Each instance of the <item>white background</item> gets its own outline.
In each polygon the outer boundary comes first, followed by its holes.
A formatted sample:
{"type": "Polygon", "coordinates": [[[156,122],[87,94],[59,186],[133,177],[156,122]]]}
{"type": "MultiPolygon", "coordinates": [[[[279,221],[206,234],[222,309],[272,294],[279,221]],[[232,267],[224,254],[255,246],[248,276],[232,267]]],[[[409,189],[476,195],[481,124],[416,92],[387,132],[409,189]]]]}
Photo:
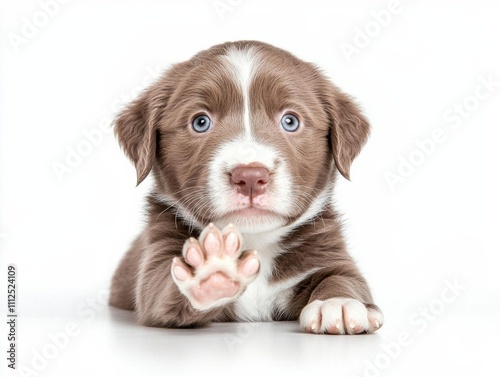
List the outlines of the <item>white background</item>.
{"type": "MultiPolygon", "coordinates": [[[[500,300],[498,227],[500,92],[500,7],[493,1],[431,1],[403,1],[385,26],[374,26],[374,13],[388,8],[389,1],[233,1],[222,15],[215,10],[213,1],[92,1],[71,1],[63,5],[17,49],[12,44],[13,33],[21,37],[26,20],[44,22],[41,5],[36,1],[0,2],[0,160],[1,184],[0,215],[2,316],[6,316],[6,264],[15,263],[18,269],[18,362],[39,376],[130,375],[220,375],[255,372],[352,376],[487,376],[497,370],[500,300]],[[340,179],[334,199],[343,213],[351,252],[370,283],[377,304],[383,309],[387,323],[377,334],[366,336],[317,336],[301,334],[296,323],[251,325],[223,324],[195,330],[173,330],[139,327],[130,313],[108,308],[104,303],[111,276],[121,256],[143,225],[143,197],[151,184],[149,180],[135,189],[135,172],[110,133],[95,130],[114,117],[118,108],[169,64],[181,61],[214,44],[239,39],[258,39],[288,50],[301,58],[318,64],[339,87],[357,98],[372,124],[372,136],[351,170],[352,183],[340,179]],[[422,157],[414,140],[428,139],[438,128],[443,130],[446,140],[436,146],[392,191],[385,176],[389,171],[397,175],[400,158],[422,157]],[[103,138],[59,180],[53,169],[54,163],[66,164],[67,154],[86,139],[84,132],[99,132],[103,138]],[[358,31],[372,27],[369,44],[347,59],[340,46],[353,44],[358,31]],[[455,129],[442,117],[464,101],[470,110],[455,129]],[[481,81],[489,78],[498,84],[486,99],[472,100],[481,81]],[[445,289],[455,281],[462,287],[453,294],[445,289]],[[439,298],[444,290],[452,300],[446,304],[439,298]],[[432,316],[424,321],[421,308],[429,310],[432,316]]],[[[16,375],[5,366],[7,326],[1,325],[1,374],[16,375]]]]}

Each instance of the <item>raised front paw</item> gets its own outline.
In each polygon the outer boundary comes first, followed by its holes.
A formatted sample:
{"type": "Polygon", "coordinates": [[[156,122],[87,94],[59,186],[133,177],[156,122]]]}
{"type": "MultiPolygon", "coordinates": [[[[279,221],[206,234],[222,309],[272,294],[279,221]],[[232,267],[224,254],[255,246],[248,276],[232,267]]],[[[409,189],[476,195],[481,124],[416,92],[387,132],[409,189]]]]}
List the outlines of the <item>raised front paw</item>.
{"type": "Polygon", "coordinates": [[[211,223],[202,232],[198,240],[191,238],[185,242],[182,253],[183,258],[174,258],[171,268],[173,279],[180,291],[187,297],[194,308],[203,311],[224,305],[235,300],[243,291],[248,284],[254,280],[258,273],[260,264],[256,251],[241,251],[242,242],[240,233],[233,225],[229,225],[221,231],[211,223]]]}
{"type": "Polygon", "coordinates": [[[377,306],[370,304],[366,305],[355,299],[347,298],[333,298],[326,300],[315,300],[304,307],[300,316],[300,326],[307,332],[323,334],[354,334],[374,332],[382,326],[384,319],[381,311],[377,306]]]}

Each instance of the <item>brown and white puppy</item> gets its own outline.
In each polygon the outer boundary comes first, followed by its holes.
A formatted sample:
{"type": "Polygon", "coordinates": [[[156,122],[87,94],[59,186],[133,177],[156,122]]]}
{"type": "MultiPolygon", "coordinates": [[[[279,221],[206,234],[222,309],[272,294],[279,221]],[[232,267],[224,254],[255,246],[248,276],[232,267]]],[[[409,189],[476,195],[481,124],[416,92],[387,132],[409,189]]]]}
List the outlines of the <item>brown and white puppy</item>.
{"type": "Polygon", "coordinates": [[[148,199],[149,222],[122,261],[113,279],[110,304],[119,308],[135,310],[140,323],[153,326],[184,327],[200,326],[213,321],[247,321],[298,320],[307,333],[352,334],[376,331],[383,323],[383,315],[373,303],[369,288],[346,250],[337,214],[332,207],[331,198],[337,171],[348,179],[350,166],[369,135],[369,124],[351,99],[332,84],[315,66],[271,45],[253,41],[242,41],[218,45],[199,53],[189,60],[175,65],[118,116],[115,125],[115,132],[128,157],[135,163],[138,184],[152,171],[156,184],[148,199]]]}

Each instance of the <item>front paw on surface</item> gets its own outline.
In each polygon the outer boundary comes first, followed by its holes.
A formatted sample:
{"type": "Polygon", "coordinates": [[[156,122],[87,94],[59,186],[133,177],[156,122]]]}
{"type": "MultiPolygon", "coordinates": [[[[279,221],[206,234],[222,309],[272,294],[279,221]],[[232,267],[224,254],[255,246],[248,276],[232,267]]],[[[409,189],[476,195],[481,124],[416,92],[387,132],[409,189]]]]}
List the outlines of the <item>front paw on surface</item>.
{"type": "Polygon", "coordinates": [[[233,225],[229,225],[221,231],[211,224],[202,231],[199,239],[191,238],[185,242],[182,253],[183,258],[174,258],[171,268],[171,273],[176,284],[180,291],[187,297],[194,308],[200,310],[208,310],[232,302],[242,293],[246,286],[256,278],[260,267],[257,251],[241,251],[242,242],[240,233],[233,225]]]}
{"type": "Polygon", "coordinates": [[[310,333],[325,334],[351,334],[370,333],[375,331],[383,325],[384,318],[382,313],[377,306],[370,304],[366,305],[355,299],[347,298],[333,298],[326,300],[315,300],[304,307],[301,313],[299,321],[302,329],[310,333]]]}

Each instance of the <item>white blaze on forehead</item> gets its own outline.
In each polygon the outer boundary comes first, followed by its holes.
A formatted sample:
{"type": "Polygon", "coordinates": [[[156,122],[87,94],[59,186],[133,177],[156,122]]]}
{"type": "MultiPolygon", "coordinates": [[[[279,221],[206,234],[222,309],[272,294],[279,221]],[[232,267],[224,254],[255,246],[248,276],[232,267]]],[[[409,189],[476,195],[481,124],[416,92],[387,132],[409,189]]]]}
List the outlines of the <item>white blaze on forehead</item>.
{"type": "Polygon", "coordinates": [[[242,93],[243,99],[243,116],[245,132],[248,138],[251,136],[250,112],[249,93],[250,87],[254,74],[259,62],[256,50],[252,47],[241,50],[233,47],[227,51],[227,53],[223,56],[227,64],[226,66],[234,78],[242,93]]]}

